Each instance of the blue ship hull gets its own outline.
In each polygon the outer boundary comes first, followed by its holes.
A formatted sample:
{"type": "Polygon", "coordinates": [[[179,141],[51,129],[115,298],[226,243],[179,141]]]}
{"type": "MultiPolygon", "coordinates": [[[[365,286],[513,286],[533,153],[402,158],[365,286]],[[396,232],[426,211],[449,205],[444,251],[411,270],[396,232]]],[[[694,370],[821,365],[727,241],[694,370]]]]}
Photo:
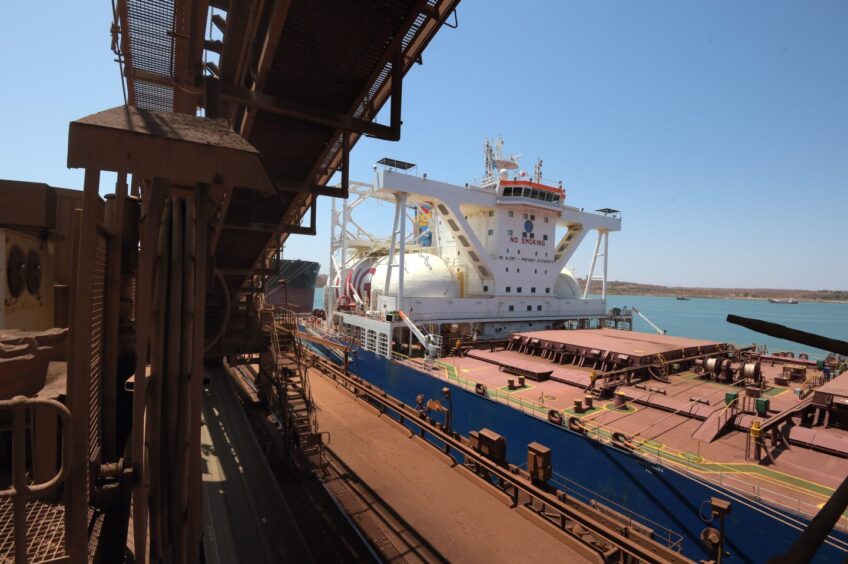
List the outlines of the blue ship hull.
{"type": "MultiPolygon", "coordinates": [[[[554,471],[633,512],[682,535],[682,554],[695,560],[712,558],[700,540],[700,533],[708,526],[719,527],[717,522],[706,523],[700,516],[709,514],[709,499],[714,496],[732,501],[732,509],[725,521],[727,562],[763,562],[770,557],[785,553],[809,521],[801,517],[785,513],[773,507],[744,498],[716,485],[701,482],[696,478],[648,461],[641,457],[576,433],[471,392],[407,366],[378,356],[358,347],[350,362],[350,371],[407,404],[414,405],[416,396],[423,393],[426,398],[442,398],[441,389],[447,385],[452,391],[453,429],[466,437],[470,431],[486,427],[504,436],[507,441],[507,457],[512,464],[522,465],[526,460],[528,443],[535,441],[551,448],[554,471]]],[[[825,542],[816,554],[815,562],[844,562],[847,553],[825,542]]],[[[835,530],[831,535],[842,542],[848,541],[848,533],[835,530]]],[[[318,347],[319,352],[337,361],[336,357],[318,347]]]]}

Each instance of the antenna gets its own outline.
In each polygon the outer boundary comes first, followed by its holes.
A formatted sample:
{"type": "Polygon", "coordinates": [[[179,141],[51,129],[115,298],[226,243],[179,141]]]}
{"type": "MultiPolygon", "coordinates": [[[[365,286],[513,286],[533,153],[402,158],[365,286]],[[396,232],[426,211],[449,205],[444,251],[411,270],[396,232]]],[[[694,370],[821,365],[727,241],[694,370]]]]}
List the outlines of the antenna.
{"type": "Polygon", "coordinates": [[[534,172],[535,182],[541,183],[542,175],[542,167],[543,163],[542,159],[538,159],[536,163],[534,168],[534,172]]]}
{"type": "Polygon", "coordinates": [[[485,176],[492,174],[495,167],[494,161],[495,159],[492,145],[489,139],[485,139],[484,148],[485,170],[485,176]]]}

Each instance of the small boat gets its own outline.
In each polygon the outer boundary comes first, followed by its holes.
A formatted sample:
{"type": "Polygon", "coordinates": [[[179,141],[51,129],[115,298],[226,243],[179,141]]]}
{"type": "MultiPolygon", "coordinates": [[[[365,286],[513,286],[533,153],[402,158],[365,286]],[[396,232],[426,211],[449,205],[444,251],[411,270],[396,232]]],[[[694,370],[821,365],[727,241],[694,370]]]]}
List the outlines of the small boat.
{"type": "Polygon", "coordinates": [[[773,298],[769,298],[768,300],[770,303],[785,304],[796,304],[800,303],[796,299],[792,298],[781,298],[777,299],[773,298]]]}
{"type": "Polygon", "coordinates": [[[677,296],[676,299],[679,300],[689,300],[689,298],[684,296],[677,296]]]}

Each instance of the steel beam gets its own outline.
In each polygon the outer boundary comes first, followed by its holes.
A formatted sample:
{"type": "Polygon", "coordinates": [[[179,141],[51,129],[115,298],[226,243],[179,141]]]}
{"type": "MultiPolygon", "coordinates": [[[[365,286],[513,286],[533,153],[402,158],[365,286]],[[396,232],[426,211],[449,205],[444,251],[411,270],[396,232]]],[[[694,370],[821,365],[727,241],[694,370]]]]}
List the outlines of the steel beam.
{"type": "Polygon", "coordinates": [[[223,42],[219,40],[204,40],[204,49],[208,51],[214,52],[220,54],[223,49],[223,42]]]}
{"type": "MultiPolygon", "coordinates": [[[[400,130],[400,98],[398,94],[398,104],[392,96],[392,124],[388,126],[375,123],[315,106],[305,104],[260,92],[231,83],[220,81],[219,86],[221,99],[226,101],[296,119],[329,127],[371,136],[384,140],[395,141],[399,140],[400,130]]],[[[215,84],[216,79],[207,77],[206,81],[215,84]]],[[[400,93],[400,87],[392,88],[400,93]]]]}
{"type": "Polygon", "coordinates": [[[232,220],[227,220],[223,226],[226,229],[231,229],[248,231],[267,232],[273,233],[279,231],[280,227],[279,225],[272,223],[255,222],[232,220]]]}
{"type": "MultiPolygon", "coordinates": [[[[292,0],[276,0],[269,18],[268,25],[256,67],[255,77],[251,88],[255,91],[263,91],[282,31],[287,20],[292,0]]],[[[237,130],[245,139],[249,138],[256,112],[256,108],[247,108],[242,116],[241,125],[237,130]]]]}
{"type": "MultiPolygon", "coordinates": [[[[412,8],[401,29],[408,30],[421,12],[431,16],[421,27],[413,39],[407,46],[403,56],[404,63],[397,69],[405,75],[412,63],[419,58],[421,54],[440,27],[443,19],[455,9],[460,0],[441,0],[430,10],[426,1],[419,0],[412,8]],[[437,19],[432,17],[436,14],[441,16],[437,19]]],[[[370,90],[389,61],[395,61],[402,44],[404,33],[399,33],[391,43],[365,83],[362,91],[351,106],[351,114],[369,94],[370,90]]],[[[319,158],[310,173],[309,178],[317,178],[318,183],[326,182],[333,174],[342,158],[341,154],[332,155],[330,164],[324,171],[320,167],[334,147],[331,142],[319,158]]],[[[394,79],[384,81],[370,99],[370,103],[363,114],[365,118],[376,116],[391,94],[394,79]]],[[[348,136],[349,145],[353,146],[358,139],[359,134],[338,132],[348,136]]]]}
{"type": "Polygon", "coordinates": [[[220,33],[226,33],[227,25],[227,20],[218,14],[214,14],[211,19],[212,23],[222,32],[220,33]]]}
{"type": "Polygon", "coordinates": [[[307,235],[315,235],[317,227],[316,223],[317,215],[317,199],[313,197],[310,207],[310,226],[292,225],[283,225],[280,230],[283,233],[307,235]]]}
{"type": "Polygon", "coordinates": [[[328,196],[346,199],[348,195],[347,191],[343,188],[337,188],[316,184],[308,183],[286,182],[279,182],[274,184],[278,190],[283,192],[306,193],[316,196],[328,196]]]}

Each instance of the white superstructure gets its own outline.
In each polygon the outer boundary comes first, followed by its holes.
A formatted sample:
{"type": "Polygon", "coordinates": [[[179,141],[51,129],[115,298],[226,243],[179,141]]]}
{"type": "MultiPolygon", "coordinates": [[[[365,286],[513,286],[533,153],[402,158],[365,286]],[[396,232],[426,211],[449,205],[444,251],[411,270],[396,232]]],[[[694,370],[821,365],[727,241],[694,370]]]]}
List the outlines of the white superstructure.
{"type": "Polygon", "coordinates": [[[377,167],[374,185],[358,184],[343,207],[332,211],[332,268],[325,297],[329,322],[344,331],[372,331],[380,322],[388,335],[374,339],[397,343],[394,328],[404,328],[392,313],[403,310],[412,322],[426,326],[431,334],[449,337],[500,338],[514,331],[562,326],[590,326],[606,317],[606,260],[609,233],[621,229],[621,220],[612,209],[602,214],[585,212],[568,204],[561,183],[553,185],[542,180],[540,160],[531,179],[519,171],[516,157],[501,158],[499,145],[486,144],[486,174],[482,182],[458,186],[409,173],[413,165],[387,160],[380,162],[389,166],[377,167]],[[600,280],[600,298],[590,298],[588,286],[582,291],[566,265],[590,230],[598,236],[587,285],[594,279],[600,280]],[[370,197],[394,203],[394,219],[387,237],[373,234],[353,218],[354,210],[370,197]]]}

